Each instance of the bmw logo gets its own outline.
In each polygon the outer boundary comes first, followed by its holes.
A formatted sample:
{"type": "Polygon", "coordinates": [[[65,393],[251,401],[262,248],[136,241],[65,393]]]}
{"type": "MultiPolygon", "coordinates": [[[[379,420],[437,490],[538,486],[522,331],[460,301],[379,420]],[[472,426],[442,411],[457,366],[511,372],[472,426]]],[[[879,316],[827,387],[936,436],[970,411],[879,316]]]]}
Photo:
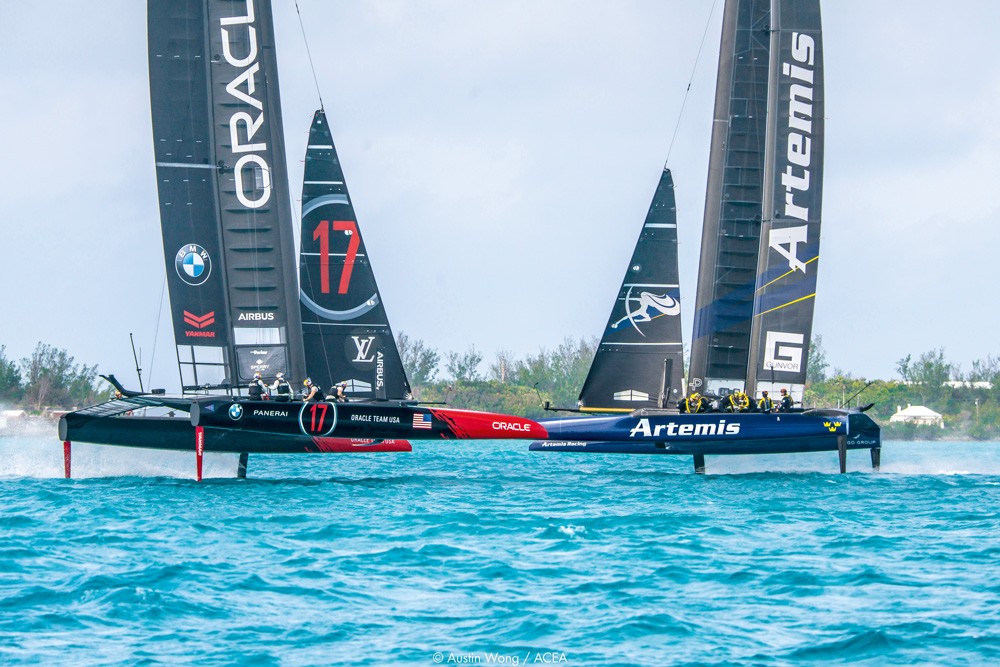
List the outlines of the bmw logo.
{"type": "Polygon", "coordinates": [[[206,282],[210,275],[212,266],[210,254],[198,244],[186,244],[180,248],[175,258],[175,268],[178,275],[188,285],[197,286],[206,282]]]}
{"type": "Polygon", "coordinates": [[[242,417],[243,413],[243,407],[239,404],[233,404],[229,409],[229,415],[232,420],[237,421],[242,417]]]}

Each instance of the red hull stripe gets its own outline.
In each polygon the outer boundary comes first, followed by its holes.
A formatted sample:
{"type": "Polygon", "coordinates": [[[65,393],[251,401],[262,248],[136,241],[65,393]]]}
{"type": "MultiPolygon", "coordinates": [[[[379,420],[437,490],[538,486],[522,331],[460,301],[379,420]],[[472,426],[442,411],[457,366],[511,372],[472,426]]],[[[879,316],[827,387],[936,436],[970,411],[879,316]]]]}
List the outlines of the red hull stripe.
{"type": "Polygon", "coordinates": [[[313,437],[312,441],[319,452],[328,453],[354,453],[377,452],[412,452],[412,447],[409,441],[388,439],[387,440],[348,438],[313,437]]]}
{"type": "Polygon", "coordinates": [[[548,438],[546,429],[538,423],[529,419],[507,415],[450,409],[429,409],[435,418],[447,424],[456,438],[465,439],[521,439],[548,438]]]}

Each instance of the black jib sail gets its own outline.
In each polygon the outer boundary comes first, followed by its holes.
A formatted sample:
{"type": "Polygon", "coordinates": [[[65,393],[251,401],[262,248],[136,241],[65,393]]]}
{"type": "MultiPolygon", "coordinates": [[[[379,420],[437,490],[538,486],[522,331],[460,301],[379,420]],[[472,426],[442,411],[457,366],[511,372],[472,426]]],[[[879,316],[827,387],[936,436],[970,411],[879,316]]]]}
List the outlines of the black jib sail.
{"type": "Polygon", "coordinates": [[[769,152],[766,169],[763,225],[754,308],[750,361],[747,385],[755,393],[787,387],[796,401],[802,401],[816,290],[821,220],[824,119],[823,65],[819,0],[775,0],[772,21],[768,139],[769,152]]]}
{"type": "Polygon", "coordinates": [[[148,5],[150,80],[155,152],[163,238],[174,327],[183,390],[188,391],[208,387],[229,388],[245,384],[257,371],[268,377],[280,371],[301,377],[305,372],[294,268],[294,253],[270,4],[269,0],[149,0],[148,5]]]}
{"type": "Polygon", "coordinates": [[[751,325],[761,226],[765,159],[771,0],[727,0],[723,23],[700,263],[694,319],[689,380],[692,389],[710,393],[744,387],[749,356],[751,325]]]}
{"type": "Polygon", "coordinates": [[[683,390],[682,334],[681,330],[676,208],[673,182],[670,170],[665,169],[662,174],[616,301],[579,399],[581,409],[591,411],[629,411],[645,407],[666,407],[667,403],[674,403],[683,390]]]}
{"type": "Polygon", "coordinates": [[[325,388],[342,381],[348,381],[347,393],[358,398],[403,399],[409,396],[410,388],[386,314],[325,114],[321,109],[315,113],[309,136],[304,173],[300,258],[301,310],[307,370],[313,380],[325,388]]]}

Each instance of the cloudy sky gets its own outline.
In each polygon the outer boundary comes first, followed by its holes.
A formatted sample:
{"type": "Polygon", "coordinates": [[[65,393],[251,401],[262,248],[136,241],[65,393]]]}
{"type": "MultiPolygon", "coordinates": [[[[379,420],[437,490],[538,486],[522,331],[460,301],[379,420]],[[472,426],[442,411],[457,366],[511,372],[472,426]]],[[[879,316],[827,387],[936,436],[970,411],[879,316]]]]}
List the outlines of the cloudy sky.
{"type": "MultiPolygon", "coordinates": [[[[690,331],[705,185],[722,1],[702,0],[602,1],[533,0],[521,2],[300,0],[320,86],[392,326],[443,351],[476,347],[489,359],[500,348],[522,356],[565,339],[601,333],[667,153],[706,25],[708,33],[670,158],[678,193],[686,331],[690,331]]],[[[815,331],[823,336],[830,363],[864,377],[890,377],[898,358],[942,346],[967,371],[973,359],[997,354],[1000,223],[1000,61],[993,51],[1000,4],[989,0],[957,0],[943,13],[939,3],[839,0],[824,4],[827,102],[824,226],[815,331]]],[[[101,3],[0,1],[4,38],[0,43],[0,184],[0,243],[0,339],[10,357],[24,357],[39,340],[67,348],[79,360],[133,378],[128,334],[133,331],[156,386],[178,387],[171,331],[165,309],[156,332],[164,274],[152,151],[147,74],[145,4],[139,0],[105,0],[101,3]]],[[[292,0],[274,0],[284,120],[293,198],[297,200],[308,126],[318,102],[292,0]]]]}

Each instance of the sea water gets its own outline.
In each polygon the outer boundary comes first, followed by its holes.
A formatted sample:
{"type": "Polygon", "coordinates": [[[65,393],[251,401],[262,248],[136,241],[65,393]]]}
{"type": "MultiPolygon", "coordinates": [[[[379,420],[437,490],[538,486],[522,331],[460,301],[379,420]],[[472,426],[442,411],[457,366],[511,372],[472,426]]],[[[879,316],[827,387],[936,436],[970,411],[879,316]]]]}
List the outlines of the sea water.
{"type": "MultiPolygon", "coordinates": [[[[62,447],[51,435],[0,439],[0,665],[146,665],[169,664],[327,665],[544,664],[579,665],[1000,665],[1000,443],[885,443],[881,472],[871,472],[868,452],[849,452],[849,474],[837,474],[836,454],[743,458],[707,458],[708,475],[695,475],[690,457],[531,453],[519,442],[416,442],[412,454],[250,456],[249,479],[220,478],[194,482],[194,456],[74,445],[74,480],[62,480],[62,447]]],[[[208,476],[234,475],[235,457],[208,456],[208,476]]]]}

